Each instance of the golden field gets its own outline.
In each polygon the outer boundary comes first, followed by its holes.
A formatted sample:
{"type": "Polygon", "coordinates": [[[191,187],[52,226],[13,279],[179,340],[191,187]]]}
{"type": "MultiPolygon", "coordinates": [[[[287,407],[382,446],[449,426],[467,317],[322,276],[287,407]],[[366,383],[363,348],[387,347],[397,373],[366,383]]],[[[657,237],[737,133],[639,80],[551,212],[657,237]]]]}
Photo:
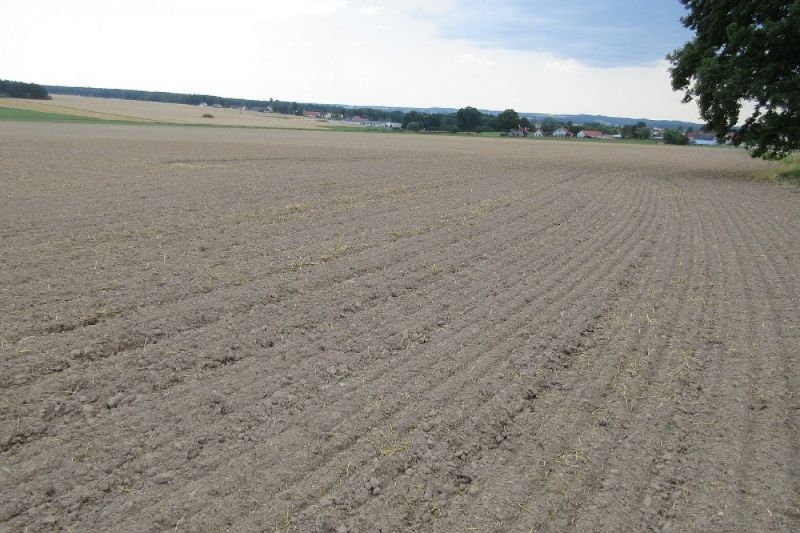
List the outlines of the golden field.
{"type": "Polygon", "coordinates": [[[304,117],[299,117],[269,113],[263,113],[222,108],[203,107],[191,105],[88,97],[66,95],[53,95],[52,100],[0,99],[0,107],[5,107],[93,118],[105,120],[115,120],[183,124],[197,124],[226,126],[302,129],[324,129],[327,123],[304,117]],[[211,113],[214,118],[202,118],[205,113],[211,113]]]}

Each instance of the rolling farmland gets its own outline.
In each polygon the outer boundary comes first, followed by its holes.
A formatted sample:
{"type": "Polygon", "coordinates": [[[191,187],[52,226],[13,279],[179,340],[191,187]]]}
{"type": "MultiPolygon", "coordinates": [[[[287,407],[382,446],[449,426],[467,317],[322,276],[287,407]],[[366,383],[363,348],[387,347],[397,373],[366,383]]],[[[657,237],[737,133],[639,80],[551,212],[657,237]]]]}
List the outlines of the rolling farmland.
{"type": "Polygon", "coordinates": [[[748,177],[768,165],[734,149],[305,131],[0,122],[0,530],[27,531],[797,531],[800,527],[800,330],[800,195],[797,188],[754,182],[748,177]]]}

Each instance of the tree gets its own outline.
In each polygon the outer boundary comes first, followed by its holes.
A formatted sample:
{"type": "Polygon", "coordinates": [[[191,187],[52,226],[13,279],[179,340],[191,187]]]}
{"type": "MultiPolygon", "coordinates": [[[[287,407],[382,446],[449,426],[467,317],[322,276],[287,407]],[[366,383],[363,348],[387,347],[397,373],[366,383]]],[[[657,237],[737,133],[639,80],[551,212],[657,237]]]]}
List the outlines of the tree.
{"type": "Polygon", "coordinates": [[[636,138],[635,131],[636,133],[636,126],[628,124],[623,126],[621,132],[622,138],[628,139],[636,138]]]}
{"type": "Polygon", "coordinates": [[[733,143],[737,145],[744,143],[751,148],[754,157],[781,158],[800,147],[800,0],[762,0],[750,2],[735,0],[680,0],[690,11],[682,20],[683,25],[695,32],[695,38],[666,57],[671,63],[672,88],[686,92],[683,101],[697,100],[701,116],[707,123],[706,130],[715,131],[720,141],[738,122],[743,102],[752,102],[754,109],[741,128],[733,132],[733,143]]]}
{"type": "Polygon", "coordinates": [[[645,126],[643,127],[639,127],[638,124],[634,131],[634,137],[637,139],[646,140],[650,138],[652,131],[649,127],[645,126]]]}
{"type": "Polygon", "coordinates": [[[482,118],[482,114],[478,109],[468,106],[467,107],[459,109],[456,115],[457,127],[463,131],[473,131],[481,124],[482,118]]]}
{"type": "Polygon", "coordinates": [[[530,128],[531,124],[529,118],[522,116],[519,121],[519,126],[522,128],[530,128]]]}
{"type": "Polygon", "coordinates": [[[443,115],[438,113],[433,113],[428,115],[427,115],[426,119],[424,123],[426,129],[434,130],[438,130],[442,128],[442,123],[443,115]]]}
{"type": "Polygon", "coordinates": [[[458,125],[457,119],[457,115],[454,113],[445,115],[441,115],[441,123],[440,127],[446,130],[451,131],[460,129],[458,125]]]}
{"type": "Polygon", "coordinates": [[[518,127],[519,123],[519,117],[516,111],[512,109],[507,109],[501,113],[497,117],[497,128],[503,132],[507,132],[518,127]]]}
{"type": "Polygon", "coordinates": [[[645,122],[640,121],[635,124],[623,125],[621,132],[622,138],[629,139],[635,139],[646,140],[650,138],[652,131],[645,122]]]}
{"type": "Polygon", "coordinates": [[[541,128],[546,135],[551,135],[554,131],[560,127],[560,124],[556,122],[553,118],[549,117],[543,120],[542,123],[541,128]]]}
{"type": "Polygon", "coordinates": [[[416,111],[409,111],[403,115],[402,124],[402,128],[407,128],[409,124],[413,122],[417,124],[417,128],[419,129],[419,125],[425,120],[425,116],[423,113],[416,111]]]}
{"type": "Polygon", "coordinates": [[[685,145],[689,143],[689,139],[682,131],[678,130],[668,130],[664,132],[664,143],[667,144],[685,145]]]}
{"type": "Polygon", "coordinates": [[[0,79],[0,96],[5,96],[13,98],[38,99],[48,99],[50,98],[47,91],[43,86],[33,83],[27,83],[0,79]]]}

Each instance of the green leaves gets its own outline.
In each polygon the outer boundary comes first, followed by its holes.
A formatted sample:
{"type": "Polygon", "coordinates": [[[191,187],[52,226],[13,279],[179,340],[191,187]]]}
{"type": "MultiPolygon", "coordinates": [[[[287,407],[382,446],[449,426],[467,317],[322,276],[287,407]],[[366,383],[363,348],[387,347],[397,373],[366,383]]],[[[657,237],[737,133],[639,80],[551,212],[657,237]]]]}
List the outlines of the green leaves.
{"type": "Polygon", "coordinates": [[[696,32],[695,38],[666,57],[671,64],[672,89],[685,92],[683,102],[697,101],[701,115],[709,128],[721,138],[739,122],[743,103],[750,101],[756,108],[744,121],[744,125],[734,133],[733,144],[746,144],[756,157],[781,158],[800,147],[800,0],[762,0],[758,2],[741,2],[737,0],[681,0],[690,11],[683,20],[684,25],[696,32]]]}
{"type": "Polygon", "coordinates": [[[515,110],[511,109],[507,109],[501,113],[497,116],[497,120],[498,130],[502,132],[508,132],[509,130],[516,129],[519,125],[519,115],[515,110]]]}

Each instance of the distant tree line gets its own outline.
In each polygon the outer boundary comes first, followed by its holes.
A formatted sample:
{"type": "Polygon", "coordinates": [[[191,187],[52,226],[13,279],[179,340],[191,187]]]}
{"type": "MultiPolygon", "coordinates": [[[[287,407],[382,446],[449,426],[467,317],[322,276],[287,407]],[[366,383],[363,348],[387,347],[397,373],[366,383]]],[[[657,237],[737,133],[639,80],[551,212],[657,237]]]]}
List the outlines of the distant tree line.
{"type": "Polygon", "coordinates": [[[128,100],[197,105],[204,103],[210,106],[215,105],[226,107],[266,107],[269,102],[262,100],[254,100],[235,98],[228,98],[211,95],[174,93],[159,91],[151,91],[81,87],[47,86],[48,90],[54,94],[60,94],[102,98],[111,98],[128,100]]]}
{"type": "Polygon", "coordinates": [[[0,79],[0,97],[24,98],[29,99],[50,99],[48,92],[42,85],[32,83],[27,83],[0,79]]]}
{"type": "Polygon", "coordinates": [[[528,117],[520,116],[514,109],[507,109],[497,115],[483,112],[473,107],[468,106],[453,113],[426,113],[418,111],[409,111],[402,116],[403,128],[413,130],[464,132],[507,132],[518,128],[523,129],[530,129],[538,127],[546,135],[550,135],[558,129],[564,127],[574,134],[584,129],[591,129],[610,134],[620,133],[620,128],[603,123],[591,122],[580,124],[575,124],[571,121],[563,122],[550,117],[546,118],[539,122],[533,122],[528,117]]]}
{"type": "Polygon", "coordinates": [[[519,116],[514,110],[509,109],[497,115],[484,113],[473,107],[468,106],[453,113],[428,113],[414,110],[406,112],[402,117],[403,128],[414,131],[424,130],[428,131],[473,132],[507,131],[520,127],[530,127],[529,118],[519,116]]]}
{"type": "Polygon", "coordinates": [[[354,117],[358,117],[372,121],[392,122],[399,123],[403,120],[403,112],[399,110],[393,110],[370,108],[357,108],[323,104],[300,104],[296,102],[290,102],[270,99],[267,103],[274,112],[284,114],[301,115],[306,111],[315,111],[323,114],[330,114],[332,118],[341,119],[346,119],[354,117]]]}
{"type": "MultiPolygon", "coordinates": [[[[543,135],[549,136],[562,127],[575,135],[582,130],[600,131],[608,135],[618,136],[624,139],[635,139],[644,140],[653,139],[654,130],[643,121],[620,126],[591,121],[580,124],[576,124],[569,120],[563,121],[550,117],[534,122],[530,118],[519,115],[514,109],[508,109],[496,115],[482,112],[474,107],[467,106],[453,113],[428,113],[417,111],[406,112],[402,117],[402,128],[411,131],[451,132],[498,132],[505,133],[517,129],[533,131],[540,129],[543,135]]],[[[667,144],[689,144],[687,133],[692,131],[690,127],[687,132],[680,129],[663,130],[663,137],[655,137],[667,144]]]]}

